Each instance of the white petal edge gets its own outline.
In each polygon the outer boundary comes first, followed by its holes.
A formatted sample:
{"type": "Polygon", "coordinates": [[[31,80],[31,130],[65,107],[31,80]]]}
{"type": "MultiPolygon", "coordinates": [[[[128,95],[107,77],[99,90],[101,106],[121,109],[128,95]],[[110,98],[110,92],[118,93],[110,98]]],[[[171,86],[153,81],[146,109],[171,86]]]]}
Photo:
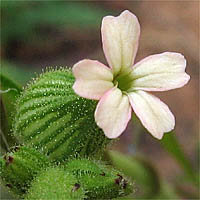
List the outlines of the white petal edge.
{"type": "Polygon", "coordinates": [[[103,48],[105,55],[110,67],[113,69],[115,75],[119,73],[122,70],[128,67],[132,67],[138,47],[138,43],[140,34],[140,26],[137,17],[133,14],[127,10],[123,11],[118,17],[108,16],[104,17],[102,21],[102,28],[101,26],[102,38],[103,48]]]}
{"type": "Polygon", "coordinates": [[[122,94],[121,90],[119,90],[119,89],[115,87],[113,88],[107,92],[105,94],[100,100],[97,106],[95,113],[95,120],[98,126],[103,129],[105,135],[109,138],[116,138],[122,134],[122,133],[126,128],[128,123],[131,118],[131,107],[129,103],[129,100],[127,96],[122,94]]]}
{"type": "Polygon", "coordinates": [[[133,82],[132,88],[137,90],[154,91],[165,91],[182,87],[183,86],[189,81],[190,77],[189,75],[185,73],[186,63],[184,56],[179,53],[167,52],[163,53],[150,56],[146,58],[135,64],[133,68],[132,75],[133,76],[135,80],[133,82]]]}
{"type": "Polygon", "coordinates": [[[174,129],[175,124],[175,120],[174,116],[171,112],[167,105],[164,103],[158,98],[146,92],[142,91],[136,91],[128,94],[129,98],[132,107],[135,113],[138,117],[143,125],[155,138],[160,139],[162,138],[164,133],[168,132],[174,129]]]}
{"type": "Polygon", "coordinates": [[[73,86],[74,91],[80,96],[85,98],[99,100],[107,90],[111,89],[114,86],[112,82],[113,78],[113,75],[110,69],[101,63],[97,61],[85,59],[81,61],[74,65],[72,70],[76,80],[73,86]]]}

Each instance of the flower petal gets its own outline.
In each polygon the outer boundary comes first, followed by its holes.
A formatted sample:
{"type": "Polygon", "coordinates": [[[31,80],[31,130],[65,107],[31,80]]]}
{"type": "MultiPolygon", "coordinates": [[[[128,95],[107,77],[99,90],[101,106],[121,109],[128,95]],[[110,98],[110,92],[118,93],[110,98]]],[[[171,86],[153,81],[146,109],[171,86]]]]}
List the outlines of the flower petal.
{"type": "Polygon", "coordinates": [[[121,90],[119,90],[119,89],[115,87],[113,88],[107,92],[105,94],[100,100],[97,106],[95,113],[95,119],[98,126],[103,129],[103,130],[105,134],[108,138],[115,138],[119,136],[125,129],[131,117],[131,107],[129,103],[129,100],[127,96],[122,94],[121,90]]]}
{"type": "Polygon", "coordinates": [[[76,80],[73,86],[74,91],[80,96],[85,98],[98,100],[106,91],[110,89],[114,86],[112,82],[113,78],[113,75],[110,69],[101,63],[97,61],[89,60],[86,59],[79,62],[73,66],[73,73],[76,79],[76,80]]]}
{"type": "Polygon", "coordinates": [[[105,55],[110,67],[113,69],[115,75],[125,68],[130,67],[132,66],[134,61],[138,46],[138,42],[140,33],[140,26],[138,20],[136,16],[130,12],[126,10],[117,17],[109,16],[103,18],[101,32],[102,30],[102,37],[103,47],[105,55]]]}
{"type": "Polygon", "coordinates": [[[164,133],[167,132],[172,131],[170,130],[174,129],[175,123],[175,119],[173,115],[166,104],[165,104],[158,98],[146,92],[142,91],[138,91],[134,92],[128,94],[129,97],[131,105],[134,111],[138,117],[141,121],[143,125],[155,138],[160,139],[161,139],[164,133]]]}
{"type": "Polygon", "coordinates": [[[138,63],[133,67],[132,75],[135,79],[133,82],[132,89],[139,89],[147,91],[165,91],[173,89],[182,87],[183,86],[189,81],[190,77],[189,75],[185,73],[186,63],[185,57],[178,53],[167,52],[159,54],[150,56],[144,59],[138,63]]]}

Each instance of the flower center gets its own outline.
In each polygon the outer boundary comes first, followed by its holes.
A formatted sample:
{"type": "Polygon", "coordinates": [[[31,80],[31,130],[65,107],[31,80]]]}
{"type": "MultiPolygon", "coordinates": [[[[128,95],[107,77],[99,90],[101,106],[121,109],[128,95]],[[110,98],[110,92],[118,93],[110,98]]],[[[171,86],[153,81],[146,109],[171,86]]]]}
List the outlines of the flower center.
{"type": "Polygon", "coordinates": [[[125,71],[120,73],[114,77],[114,84],[118,86],[117,87],[123,92],[127,92],[130,88],[131,90],[132,84],[134,79],[130,72],[133,70],[130,68],[129,68],[125,71]]]}

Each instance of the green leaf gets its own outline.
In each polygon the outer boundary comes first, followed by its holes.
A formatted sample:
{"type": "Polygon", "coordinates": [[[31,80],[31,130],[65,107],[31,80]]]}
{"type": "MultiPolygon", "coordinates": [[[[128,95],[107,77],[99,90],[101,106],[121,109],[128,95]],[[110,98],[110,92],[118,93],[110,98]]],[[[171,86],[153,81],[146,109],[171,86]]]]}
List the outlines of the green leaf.
{"type": "MultiPolygon", "coordinates": [[[[28,69],[24,69],[14,64],[10,63],[6,61],[2,61],[1,63],[0,78],[0,86],[1,106],[1,126],[2,124],[1,133],[1,141],[3,141],[9,133],[12,126],[12,123],[15,112],[15,102],[20,93],[22,89],[22,86],[30,80],[34,75],[33,70],[29,68],[28,69]],[[5,134],[5,135],[3,139],[2,133],[5,134]]],[[[11,137],[10,139],[9,137],[9,141],[12,141],[11,137]]]]}
{"type": "Polygon", "coordinates": [[[4,72],[5,71],[1,70],[0,77],[0,86],[1,106],[1,128],[0,132],[1,140],[1,145],[3,149],[8,150],[10,146],[15,144],[14,138],[10,136],[10,132],[12,125],[13,113],[14,115],[15,109],[15,103],[16,99],[19,95],[21,91],[21,86],[13,80],[8,77],[4,72]]]}
{"type": "Polygon", "coordinates": [[[172,132],[165,134],[163,138],[160,143],[161,143],[162,147],[172,155],[177,161],[184,171],[186,176],[196,184],[197,184],[197,186],[199,181],[197,176],[195,176],[195,174],[194,170],[189,161],[186,157],[184,152],[183,151],[181,146],[177,140],[175,136],[175,132],[173,130],[172,132]]]}
{"type": "Polygon", "coordinates": [[[1,99],[5,110],[6,112],[6,116],[9,122],[11,121],[11,113],[13,112],[14,108],[14,104],[21,91],[21,87],[16,83],[12,80],[7,77],[3,74],[1,72],[0,77],[1,81],[0,88],[1,99]]]}
{"type": "Polygon", "coordinates": [[[37,70],[31,66],[28,66],[28,69],[27,66],[19,66],[15,64],[8,62],[4,60],[4,61],[1,62],[1,67],[0,74],[1,74],[8,78],[13,82],[21,89],[22,86],[26,84],[34,75],[35,77],[34,73],[40,71],[38,70],[37,70]]]}
{"type": "MultiPolygon", "coordinates": [[[[199,183],[198,176],[196,176],[195,172],[190,162],[187,157],[186,157],[184,152],[175,135],[176,135],[174,131],[171,131],[171,132],[164,134],[164,136],[160,142],[161,146],[169,153],[173,156],[184,171],[186,176],[194,183],[198,186],[199,183]]],[[[141,124],[141,123],[136,116],[137,115],[133,115],[133,119],[136,124],[136,125],[140,124],[140,129],[138,129],[138,133],[140,131],[146,130],[145,129],[141,124]]]]}
{"type": "Polygon", "coordinates": [[[157,173],[152,165],[146,160],[142,158],[136,157],[125,156],[122,154],[118,152],[114,151],[109,151],[108,154],[112,164],[117,168],[123,171],[124,174],[128,176],[134,181],[136,185],[142,193],[138,198],[141,198],[152,197],[160,192],[160,181],[157,173]]]}

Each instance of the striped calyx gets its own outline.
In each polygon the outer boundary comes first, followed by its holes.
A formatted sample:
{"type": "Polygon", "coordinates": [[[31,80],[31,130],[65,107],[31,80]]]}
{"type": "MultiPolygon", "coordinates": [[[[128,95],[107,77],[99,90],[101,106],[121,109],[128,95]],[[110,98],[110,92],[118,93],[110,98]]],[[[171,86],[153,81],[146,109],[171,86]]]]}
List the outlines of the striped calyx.
{"type": "Polygon", "coordinates": [[[85,193],[87,197],[87,199],[110,199],[122,196],[125,196],[133,192],[133,187],[131,183],[127,181],[127,179],[118,171],[112,168],[96,162],[85,158],[86,159],[76,159],[68,162],[66,169],[66,171],[72,173],[78,180],[80,185],[82,185],[85,191],[85,193]]]}
{"type": "Polygon", "coordinates": [[[59,167],[50,167],[52,168],[48,168],[41,173],[32,183],[31,187],[25,197],[26,200],[31,200],[36,199],[36,200],[40,199],[53,200],[81,199],[85,199],[85,193],[83,188],[78,182],[76,178],[76,177],[69,173],[68,173],[63,169],[59,167]]]}
{"type": "Polygon", "coordinates": [[[0,175],[2,180],[8,188],[16,194],[20,195],[24,193],[30,185],[30,183],[35,176],[42,170],[48,166],[49,166],[49,163],[47,157],[41,154],[41,153],[34,149],[23,146],[15,147],[11,153],[7,153],[7,154],[0,158],[0,164],[1,162],[0,169],[0,175]]]}
{"type": "Polygon", "coordinates": [[[89,100],[81,98],[74,93],[72,86],[74,82],[74,78],[70,70],[63,69],[49,71],[43,74],[25,89],[22,94],[17,103],[17,112],[14,127],[14,134],[20,141],[28,145],[39,149],[48,156],[52,161],[60,162],[72,157],[83,156],[91,156],[101,152],[110,140],[104,136],[103,132],[96,124],[94,118],[94,112],[96,105],[96,101],[89,100]]]}

